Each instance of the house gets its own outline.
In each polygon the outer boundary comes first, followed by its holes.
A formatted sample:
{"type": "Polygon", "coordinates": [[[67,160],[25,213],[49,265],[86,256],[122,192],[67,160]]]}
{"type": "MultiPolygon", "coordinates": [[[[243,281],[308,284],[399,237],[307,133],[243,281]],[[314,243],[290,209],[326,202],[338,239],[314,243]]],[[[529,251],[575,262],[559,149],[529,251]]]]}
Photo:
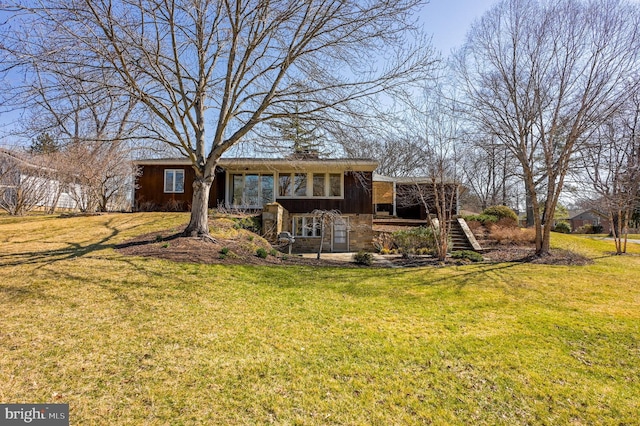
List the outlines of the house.
{"type": "Polygon", "coordinates": [[[580,231],[584,229],[584,227],[588,225],[594,228],[602,227],[597,233],[611,233],[611,224],[607,215],[595,209],[589,209],[580,212],[570,217],[569,220],[572,232],[580,231]]]}
{"type": "MultiPolygon", "coordinates": [[[[372,228],[373,219],[372,176],[379,163],[368,159],[341,159],[295,158],[285,159],[251,158],[222,158],[218,164],[210,194],[209,208],[221,207],[251,211],[262,211],[264,235],[273,241],[282,232],[289,232],[295,238],[294,251],[315,251],[320,243],[320,229],[317,211],[340,211],[340,220],[335,220],[325,234],[323,246],[327,251],[340,252],[372,248],[373,233],[372,228]]],[[[136,161],[139,171],[134,191],[135,210],[164,210],[189,211],[193,193],[192,185],[195,175],[188,158],[175,159],[153,159],[136,161]]]]}
{"type": "Polygon", "coordinates": [[[43,210],[51,212],[57,209],[70,210],[78,210],[78,204],[70,192],[78,187],[78,185],[65,184],[59,177],[58,171],[50,167],[48,162],[36,156],[29,156],[25,153],[0,148],[0,207],[12,214],[24,214],[32,210],[43,210]]]}

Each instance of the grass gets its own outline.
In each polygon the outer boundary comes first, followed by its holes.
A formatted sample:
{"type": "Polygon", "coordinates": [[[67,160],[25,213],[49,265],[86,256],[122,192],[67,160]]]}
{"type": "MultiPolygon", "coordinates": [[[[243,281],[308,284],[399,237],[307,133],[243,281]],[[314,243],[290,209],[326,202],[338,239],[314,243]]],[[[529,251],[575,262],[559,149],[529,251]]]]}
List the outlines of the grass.
{"type": "Polygon", "coordinates": [[[150,213],[73,218],[0,216],[0,402],[69,402],[71,424],[303,424],[307,425],[344,424],[636,424],[640,405],[640,247],[632,244],[628,256],[612,256],[613,242],[554,233],[552,244],[593,257],[595,264],[583,267],[512,264],[480,264],[454,267],[402,269],[359,269],[201,265],[120,256],[113,246],[136,235],[180,225],[188,219],[184,214],[150,213]]]}

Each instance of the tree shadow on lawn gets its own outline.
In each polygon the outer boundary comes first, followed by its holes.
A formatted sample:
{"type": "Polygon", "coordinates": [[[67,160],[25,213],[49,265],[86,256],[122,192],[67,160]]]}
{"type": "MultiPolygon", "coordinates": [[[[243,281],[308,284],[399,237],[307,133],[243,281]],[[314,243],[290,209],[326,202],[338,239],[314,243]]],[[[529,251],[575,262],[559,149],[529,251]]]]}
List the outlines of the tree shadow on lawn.
{"type": "Polygon", "coordinates": [[[49,265],[55,262],[82,257],[93,252],[116,247],[116,244],[108,242],[120,234],[120,230],[113,226],[113,218],[105,224],[106,228],[110,230],[110,234],[96,242],[85,245],[79,243],[67,242],[67,247],[52,250],[32,251],[13,253],[0,254],[0,266],[19,266],[33,264],[43,266],[49,265]]]}

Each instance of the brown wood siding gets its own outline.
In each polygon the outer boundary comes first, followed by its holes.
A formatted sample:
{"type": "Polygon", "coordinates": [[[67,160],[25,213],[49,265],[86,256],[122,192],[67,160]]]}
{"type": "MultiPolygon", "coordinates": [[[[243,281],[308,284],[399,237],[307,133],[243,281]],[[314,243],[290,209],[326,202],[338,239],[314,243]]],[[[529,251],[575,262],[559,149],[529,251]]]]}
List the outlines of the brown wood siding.
{"type": "Polygon", "coordinates": [[[373,214],[372,189],[372,172],[358,172],[359,176],[351,172],[347,172],[344,176],[344,199],[284,198],[278,198],[275,200],[291,213],[309,213],[316,209],[323,210],[337,210],[345,214],[373,214]]]}
{"type": "MultiPolygon", "coordinates": [[[[179,210],[186,211],[190,210],[193,196],[193,183],[195,176],[195,172],[191,166],[182,165],[178,166],[172,165],[140,165],[141,172],[136,181],[137,183],[134,196],[136,208],[140,210],[179,210]],[[168,169],[184,170],[185,174],[184,193],[164,193],[164,171],[168,169]]],[[[217,207],[217,200],[224,200],[225,174],[221,170],[217,170],[215,179],[211,189],[209,201],[209,208],[217,207]]]]}

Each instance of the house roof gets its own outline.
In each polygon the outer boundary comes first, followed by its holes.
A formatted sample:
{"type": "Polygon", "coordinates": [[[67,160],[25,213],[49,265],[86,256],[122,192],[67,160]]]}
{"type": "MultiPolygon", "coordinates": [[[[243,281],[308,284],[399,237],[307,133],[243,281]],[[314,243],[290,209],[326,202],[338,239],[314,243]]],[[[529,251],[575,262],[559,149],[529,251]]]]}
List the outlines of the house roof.
{"type": "MultiPolygon", "coordinates": [[[[330,170],[373,171],[378,167],[378,162],[374,160],[357,158],[323,159],[286,159],[282,158],[278,159],[270,158],[221,158],[217,164],[224,169],[238,170],[274,169],[281,170],[330,170]]],[[[154,165],[189,166],[193,163],[187,158],[168,158],[136,160],[134,164],[141,165],[154,165]]]]}
{"type": "MultiPolygon", "coordinates": [[[[433,183],[433,179],[431,177],[423,176],[401,177],[393,177],[381,175],[374,173],[373,178],[373,182],[386,182],[400,184],[422,184],[433,183]]],[[[447,181],[446,184],[456,184],[456,182],[451,181],[447,181]]]]}
{"type": "Polygon", "coordinates": [[[19,152],[14,150],[10,150],[2,148],[0,148],[0,155],[17,162],[29,169],[35,169],[43,171],[52,172],[56,172],[56,170],[44,164],[44,162],[38,160],[38,156],[29,156],[25,153],[19,152]],[[37,164],[39,162],[42,164],[37,164]]]}

